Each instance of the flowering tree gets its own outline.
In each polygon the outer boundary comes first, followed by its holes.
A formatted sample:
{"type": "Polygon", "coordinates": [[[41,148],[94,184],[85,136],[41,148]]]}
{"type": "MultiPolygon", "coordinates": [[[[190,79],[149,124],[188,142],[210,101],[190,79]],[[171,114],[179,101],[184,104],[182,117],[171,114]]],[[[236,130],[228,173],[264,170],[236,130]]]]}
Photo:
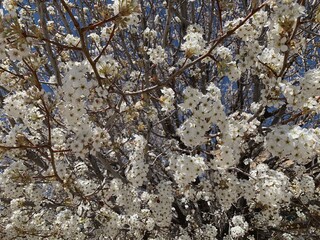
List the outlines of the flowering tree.
{"type": "Polygon", "coordinates": [[[0,16],[0,86],[1,90],[0,199],[0,239],[251,239],[320,239],[320,175],[318,158],[320,151],[320,77],[319,56],[320,2],[313,0],[251,0],[169,0],[165,1],[135,0],[96,1],[76,0],[2,0],[0,16]]]}

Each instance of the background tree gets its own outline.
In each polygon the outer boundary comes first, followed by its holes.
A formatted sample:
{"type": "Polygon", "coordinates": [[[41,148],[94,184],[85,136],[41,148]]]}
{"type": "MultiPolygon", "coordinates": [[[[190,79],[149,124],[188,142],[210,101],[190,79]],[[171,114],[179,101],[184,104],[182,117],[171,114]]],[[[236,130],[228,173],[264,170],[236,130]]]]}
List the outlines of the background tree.
{"type": "Polygon", "coordinates": [[[170,0],[166,1],[122,0],[109,1],[63,0],[5,0],[1,3],[0,40],[1,134],[0,239],[320,239],[319,169],[320,135],[319,120],[320,100],[319,36],[320,3],[314,0],[242,1],[214,0],[170,0]]]}

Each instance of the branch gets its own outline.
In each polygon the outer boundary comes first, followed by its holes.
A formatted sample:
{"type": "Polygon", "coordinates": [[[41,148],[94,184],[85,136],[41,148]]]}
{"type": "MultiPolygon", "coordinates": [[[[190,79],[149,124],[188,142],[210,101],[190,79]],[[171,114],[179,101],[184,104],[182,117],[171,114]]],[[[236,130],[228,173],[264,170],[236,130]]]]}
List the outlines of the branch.
{"type": "Polygon", "coordinates": [[[57,46],[59,48],[72,50],[76,50],[81,51],[82,49],[80,47],[72,46],[65,45],[51,40],[43,37],[40,38],[36,36],[26,34],[23,36],[27,37],[37,39],[41,41],[43,41],[47,43],[50,43],[57,46]]]}
{"type": "Polygon", "coordinates": [[[170,82],[178,76],[182,74],[186,69],[194,65],[199,62],[205,58],[210,56],[211,52],[221,43],[227,38],[229,37],[238,29],[248,21],[250,17],[251,17],[257,12],[265,6],[268,2],[267,0],[266,2],[265,2],[255,9],[242,21],[236,26],[232,29],[228,31],[220,37],[214,41],[213,40],[214,43],[207,53],[204,54],[193,61],[192,62],[185,65],[184,65],[167,80],[167,82],[170,82]]]}
{"type": "Polygon", "coordinates": [[[110,43],[114,35],[116,29],[116,25],[114,25],[111,33],[107,43],[106,44],[99,54],[97,58],[96,56],[96,59],[92,62],[97,63],[99,59],[100,59],[104,52],[106,50],[110,43]]]}
{"type": "Polygon", "coordinates": [[[141,94],[152,91],[152,90],[156,89],[161,86],[163,85],[161,84],[157,85],[155,85],[148,88],[147,88],[133,92],[127,91],[123,93],[126,95],[136,95],[141,94]]]}
{"type": "Polygon", "coordinates": [[[82,30],[79,30],[83,33],[87,32],[85,31],[93,30],[97,27],[98,27],[105,24],[105,23],[110,22],[116,20],[119,16],[118,14],[114,16],[107,19],[105,19],[96,23],[94,23],[80,29],[82,30]]]}
{"type": "Polygon", "coordinates": [[[61,3],[67,12],[71,19],[79,35],[81,44],[81,49],[91,66],[97,79],[99,86],[102,87],[102,79],[97,69],[96,64],[91,58],[90,54],[88,50],[85,42],[85,38],[84,33],[85,33],[80,26],[80,25],[76,19],[67,3],[63,0],[61,0],[61,3]]]}
{"type": "Polygon", "coordinates": [[[102,154],[98,152],[95,157],[91,155],[91,157],[95,158],[101,162],[105,167],[108,171],[113,177],[121,179],[123,183],[129,183],[129,181],[119,173],[113,169],[109,162],[104,158],[106,157],[102,155],[102,154]]]}
{"type": "Polygon", "coordinates": [[[169,32],[170,26],[172,15],[172,1],[170,0],[168,2],[167,15],[165,29],[163,34],[162,45],[164,47],[168,46],[167,45],[167,40],[168,42],[167,36],[169,32]]]}
{"type": "Polygon", "coordinates": [[[221,34],[223,34],[223,29],[222,20],[222,16],[220,4],[219,0],[216,0],[217,4],[218,14],[219,18],[220,30],[221,34]]]}
{"type": "Polygon", "coordinates": [[[320,34],[317,33],[310,30],[306,29],[301,26],[299,26],[300,29],[304,31],[313,35],[318,36],[320,37],[320,34]]]}
{"type": "MultiPolygon", "coordinates": [[[[53,52],[51,46],[49,42],[46,42],[45,44],[45,48],[50,62],[51,62],[57,82],[59,86],[63,86],[62,85],[61,77],[56,58],[53,56],[53,52]]],[[[45,15],[46,9],[43,1],[39,0],[37,0],[37,5],[39,12],[40,20],[40,24],[43,31],[44,37],[47,39],[49,39],[49,35],[46,23],[45,15]]]]}

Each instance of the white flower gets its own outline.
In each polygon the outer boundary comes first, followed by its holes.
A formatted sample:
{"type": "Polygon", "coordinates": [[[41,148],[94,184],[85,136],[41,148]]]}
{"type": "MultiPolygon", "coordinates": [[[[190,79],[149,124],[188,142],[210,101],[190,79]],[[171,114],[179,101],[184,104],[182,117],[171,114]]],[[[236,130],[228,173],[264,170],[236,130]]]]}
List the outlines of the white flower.
{"type": "Polygon", "coordinates": [[[162,109],[161,110],[167,113],[175,109],[174,104],[173,106],[175,95],[174,91],[170,88],[166,88],[166,87],[160,90],[163,94],[160,98],[160,103],[162,107],[162,109]]]}
{"type": "Polygon", "coordinates": [[[244,236],[246,232],[244,229],[239,226],[234,226],[236,227],[232,227],[230,230],[230,233],[233,238],[238,238],[244,236]]]}
{"type": "Polygon", "coordinates": [[[201,27],[198,25],[190,25],[187,29],[187,33],[184,37],[185,42],[181,45],[181,49],[184,51],[185,51],[186,56],[188,57],[200,55],[202,54],[204,49],[205,49],[205,42],[202,35],[203,35],[203,31],[201,27]]]}
{"type": "Polygon", "coordinates": [[[162,47],[158,45],[156,48],[149,48],[147,52],[147,53],[150,57],[150,61],[155,64],[159,64],[165,62],[167,55],[165,51],[162,47]]]}
{"type": "Polygon", "coordinates": [[[185,187],[186,186],[193,181],[202,173],[207,169],[207,167],[204,161],[204,158],[198,155],[194,156],[189,156],[184,154],[180,156],[172,156],[170,159],[170,167],[167,169],[173,170],[175,171],[174,176],[176,181],[181,187],[185,187]]]}
{"type": "Polygon", "coordinates": [[[68,35],[64,38],[64,41],[68,44],[73,46],[77,46],[80,42],[80,39],[79,38],[74,36],[70,34],[66,34],[68,35]]]}
{"type": "Polygon", "coordinates": [[[101,42],[100,41],[100,36],[96,33],[92,33],[87,36],[97,43],[101,42]]]}

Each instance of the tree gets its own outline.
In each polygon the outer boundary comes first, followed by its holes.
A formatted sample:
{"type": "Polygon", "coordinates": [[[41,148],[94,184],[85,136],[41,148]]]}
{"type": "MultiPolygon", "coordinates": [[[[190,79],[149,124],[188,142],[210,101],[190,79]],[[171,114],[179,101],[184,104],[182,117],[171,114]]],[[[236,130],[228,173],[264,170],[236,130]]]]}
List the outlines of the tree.
{"type": "Polygon", "coordinates": [[[242,1],[216,0],[169,0],[165,1],[135,0],[96,1],[76,0],[5,0],[1,2],[0,23],[0,66],[1,110],[0,239],[320,239],[319,167],[320,139],[319,117],[320,109],[320,81],[319,52],[320,2],[312,0],[242,1]]]}

